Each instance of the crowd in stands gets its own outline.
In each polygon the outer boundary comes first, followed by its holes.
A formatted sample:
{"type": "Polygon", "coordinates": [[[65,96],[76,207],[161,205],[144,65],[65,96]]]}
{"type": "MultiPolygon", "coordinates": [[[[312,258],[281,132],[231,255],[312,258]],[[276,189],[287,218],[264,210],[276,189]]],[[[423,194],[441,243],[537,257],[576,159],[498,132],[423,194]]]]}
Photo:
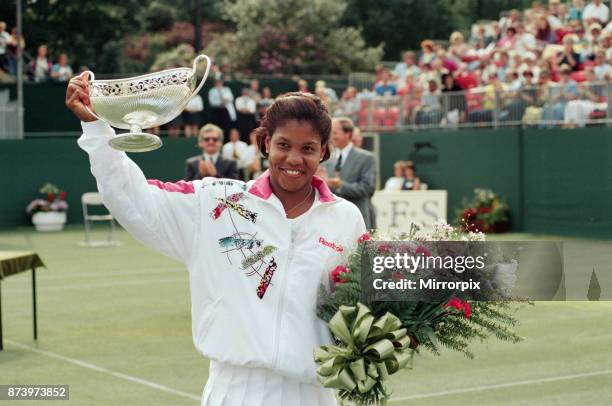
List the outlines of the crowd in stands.
{"type": "Polygon", "coordinates": [[[408,50],[403,55],[403,60],[391,70],[381,65],[376,67],[374,85],[359,92],[353,86],[346,89],[337,108],[339,114],[349,115],[362,126],[389,128],[404,124],[423,125],[455,125],[463,123],[520,122],[539,125],[562,124],[569,127],[585,125],[587,120],[606,117],[607,111],[608,82],[612,79],[612,30],[608,6],[600,0],[594,0],[586,4],[581,0],[563,3],[558,0],[550,0],[545,6],[535,1],[531,8],[522,11],[512,10],[498,21],[481,22],[474,24],[468,36],[458,31],[452,33],[447,44],[427,39],[422,41],[420,55],[408,50]]]}
{"type": "MultiPolygon", "coordinates": [[[[30,57],[27,55],[24,59],[27,63],[26,67],[27,79],[36,82],[54,81],[59,82],[68,82],[73,75],[73,69],[69,62],[68,57],[66,53],[58,53],[55,61],[52,60],[48,54],[48,50],[45,44],[38,45],[36,56],[30,57]]],[[[17,38],[17,30],[15,26],[8,32],[7,25],[4,21],[0,21],[0,81],[13,81],[17,71],[17,52],[18,46],[24,51],[26,43],[22,34],[20,41],[17,38]]],[[[86,67],[81,67],[79,71],[86,70],[86,67]]]]}

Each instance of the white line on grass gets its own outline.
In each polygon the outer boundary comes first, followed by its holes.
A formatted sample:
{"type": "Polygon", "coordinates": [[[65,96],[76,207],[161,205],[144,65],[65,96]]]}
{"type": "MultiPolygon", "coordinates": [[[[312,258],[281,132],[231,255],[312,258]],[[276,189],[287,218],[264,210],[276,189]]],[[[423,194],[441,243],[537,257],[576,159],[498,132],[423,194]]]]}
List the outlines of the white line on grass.
{"type": "Polygon", "coordinates": [[[525,385],[537,384],[560,381],[608,374],[612,374],[612,369],[607,369],[605,370],[590,372],[539,379],[525,380],[511,382],[500,384],[485,385],[474,387],[452,390],[438,392],[424,393],[390,399],[388,402],[394,402],[419,399],[436,397],[460,394],[474,392],[511,387],[525,385]]]}
{"type": "MultiPolygon", "coordinates": [[[[188,278],[186,277],[178,277],[159,279],[141,279],[129,281],[122,281],[92,284],[62,285],[64,286],[48,286],[37,287],[37,292],[44,291],[61,291],[79,289],[77,290],[86,289],[98,289],[108,287],[116,287],[149,284],[175,282],[187,282],[188,278]]],[[[29,292],[32,291],[30,287],[25,287],[21,288],[3,288],[1,293],[29,292]]]]}
{"type": "Polygon", "coordinates": [[[123,277],[121,276],[144,275],[148,275],[166,273],[183,273],[187,274],[187,270],[185,268],[171,267],[167,267],[163,268],[142,269],[129,271],[130,270],[122,271],[112,271],[100,270],[96,272],[85,272],[70,274],[64,274],[58,275],[51,273],[42,273],[44,280],[49,281],[68,279],[95,278],[101,277],[104,278],[113,276],[123,277]]]}
{"type": "Polygon", "coordinates": [[[68,357],[49,351],[34,348],[24,344],[5,339],[5,342],[18,347],[53,358],[61,360],[81,367],[99,372],[146,386],[152,388],[187,398],[200,401],[201,400],[200,396],[178,390],[153,382],[144,379],[118,372],[83,361],[74,358],[68,357]]]}

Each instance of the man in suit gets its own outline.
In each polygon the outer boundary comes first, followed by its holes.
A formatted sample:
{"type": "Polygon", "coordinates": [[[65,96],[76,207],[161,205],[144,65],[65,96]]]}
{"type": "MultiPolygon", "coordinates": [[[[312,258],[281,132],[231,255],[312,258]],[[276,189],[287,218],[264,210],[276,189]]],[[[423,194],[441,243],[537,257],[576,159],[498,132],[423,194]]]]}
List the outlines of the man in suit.
{"type": "Polygon", "coordinates": [[[211,177],[237,179],[238,173],[236,161],[223,158],[220,153],[223,137],[223,131],[217,126],[213,124],[207,124],[199,131],[198,141],[198,145],[202,150],[204,154],[188,158],[185,163],[185,181],[200,179],[206,177],[211,177]]]}
{"type": "Polygon", "coordinates": [[[354,129],[354,125],[351,119],[346,117],[333,118],[332,124],[331,139],[336,151],[332,158],[323,165],[327,173],[326,180],[328,185],[335,194],[355,204],[361,212],[367,228],[371,229],[373,225],[369,200],[375,189],[375,162],[374,155],[370,152],[353,146],[351,139],[354,129]]]}

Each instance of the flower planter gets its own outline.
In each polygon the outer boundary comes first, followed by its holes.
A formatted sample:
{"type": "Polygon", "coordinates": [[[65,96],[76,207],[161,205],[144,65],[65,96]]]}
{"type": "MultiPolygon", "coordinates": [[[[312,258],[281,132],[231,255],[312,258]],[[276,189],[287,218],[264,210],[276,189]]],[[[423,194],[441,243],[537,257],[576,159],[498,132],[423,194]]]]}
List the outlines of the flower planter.
{"type": "Polygon", "coordinates": [[[66,212],[60,212],[50,211],[48,212],[39,212],[35,213],[32,217],[32,223],[34,224],[37,231],[45,232],[56,231],[61,231],[66,223],[66,212]]]}

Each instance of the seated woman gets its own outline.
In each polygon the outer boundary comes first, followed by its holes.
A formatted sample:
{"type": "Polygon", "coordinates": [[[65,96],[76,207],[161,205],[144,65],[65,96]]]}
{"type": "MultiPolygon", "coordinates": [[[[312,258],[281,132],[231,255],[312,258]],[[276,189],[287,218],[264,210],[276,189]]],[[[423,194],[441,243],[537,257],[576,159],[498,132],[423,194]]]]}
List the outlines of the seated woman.
{"type": "Polygon", "coordinates": [[[383,191],[397,191],[401,190],[403,186],[406,179],[404,176],[405,170],[407,165],[405,161],[395,161],[394,168],[394,176],[388,179],[386,182],[383,191]]]}
{"type": "Polygon", "coordinates": [[[421,183],[420,178],[416,176],[415,167],[413,161],[407,161],[406,166],[404,170],[404,174],[405,180],[402,186],[401,190],[421,190],[421,183]]]}

